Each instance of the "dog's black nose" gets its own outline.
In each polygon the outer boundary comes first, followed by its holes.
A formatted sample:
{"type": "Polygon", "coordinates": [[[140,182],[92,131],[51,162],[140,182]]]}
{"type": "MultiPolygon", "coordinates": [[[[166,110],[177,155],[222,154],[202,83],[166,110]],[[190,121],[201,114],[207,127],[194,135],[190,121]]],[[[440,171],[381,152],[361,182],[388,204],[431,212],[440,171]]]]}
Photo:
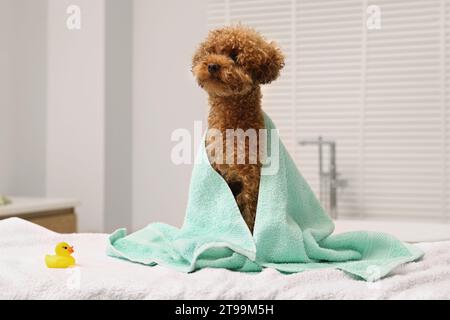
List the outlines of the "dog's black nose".
{"type": "Polygon", "coordinates": [[[209,73],[213,74],[214,73],[218,72],[220,68],[221,67],[217,64],[208,64],[208,69],[209,73]]]}

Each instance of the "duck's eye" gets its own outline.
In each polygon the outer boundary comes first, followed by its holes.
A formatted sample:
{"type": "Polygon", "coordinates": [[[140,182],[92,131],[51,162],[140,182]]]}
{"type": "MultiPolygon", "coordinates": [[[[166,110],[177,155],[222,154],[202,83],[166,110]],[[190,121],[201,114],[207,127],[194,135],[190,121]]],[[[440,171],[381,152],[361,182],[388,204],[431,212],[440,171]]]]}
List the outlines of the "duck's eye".
{"type": "Polygon", "coordinates": [[[62,247],[65,249],[67,249],[67,246],[64,246],[66,247],[62,247]]]}
{"type": "Polygon", "coordinates": [[[229,55],[229,56],[236,64],[237,60],[238,54],[236,51],[232,51],[229,55]]]}

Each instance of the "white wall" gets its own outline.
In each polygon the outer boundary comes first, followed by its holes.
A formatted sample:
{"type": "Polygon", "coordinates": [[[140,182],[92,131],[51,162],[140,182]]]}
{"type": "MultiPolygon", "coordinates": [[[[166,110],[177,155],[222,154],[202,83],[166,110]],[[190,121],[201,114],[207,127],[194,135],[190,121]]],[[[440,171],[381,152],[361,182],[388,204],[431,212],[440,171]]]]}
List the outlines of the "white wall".
{"type": "Polygon", "coordinates": [[[197,87],[190,72],[191,58],[196,47],[206,34],[206,0],[196,1],[177,0],[173,1],[162,1],[134,0],[133,92],[133,227],[137,229],[157,220],[180,226],[183,220],[191,171],[191,166],[176,166],[171,162],[170,153],[174,144],[170,139],[172,131],[177,128],[185,128],[192,129],[194,120],[204,120],[207,110],[207,100],[201,89],[197,87]]]}
{"type": "Polygon", "coordinates": [[[79,229],[84,232],[104,231],[104,180],[105,166],[104,162],[105,130],[104,122],[105,116],[105,80],[104,35],[105,31],[104,0],[49,0],[48,39],[48,90],[47,137],[47,197],[73,197],[81,200],[83,205],[78,209],[79,229]],[[66,28],[67,8],[71,4],[79,5],[82,10],[82,30],[70,31],[66,28]]]}
{"type": "Polygon", "coordinates": [[[106,83],[105,98],[105,190],[105,231],[111,232],[120,227],[130,228],[132,216],[132,14],[132,1],[116,0],[106,0],[106,43],[105,60],[106,58],[105,79],[106,83]]]}
{"type": "Polygon", "coordinates": [[[0,148],[0,193],[40,195],[51,197],[68,197],[80,199],[83,205],[78,209],[79,230],[85,232],[108,231],[121,226],[136,229],[159,220],[179,226],[183,220],[192,166],[175,166],[169,158],[174,143],[169,139],[173,130],[181,127],[192,129],[194,120],[204,120],[207,110],[206,96],[196,84],[190,72],[191,57],[198,43],[206,34],[206,0],[190,2],[180,0],[170,1],[134,0],[130,2],[97,0],[3,0],[0,4],[1,47],[12,48],[11,42],[20,39],[16,53],[11,50],[0,50],[0,63],[4,72],[0,73],[0,148]],[[71,4],[80,5],[82,12],[82,30],[70,31],[66,28],[67,8],[71,4]],[[19,63],[17,77],[13,77],[13,65],[10,61],[15,55],[19,63]],[[18,97],[12,94],[12,88],[20,88],[18,97]],[[22,131],[18,137],[15,127],[22,131]],[[13,37],[11,30],[19,30],[13,37]],[[129,36],[134,28],[132,42],[129,36]]]}
{"type": "Polygon", "coordinates": [[[132,64],[132,1],[114,0],[79,0],[75,1],[49,0],[49,57],[47,153],[47,197],[69,197],[79,199],[82,205],[77,209],[79,220],[79,231],[110,232],[119,227],[130,227],[132,214],[131,191],[132,144],[131,140],[132,112],[131,80],[132,64]],[[78,5],[81,11],[81,30],[71,31],[66,28],[67,10],[68,5],[78,5]]]}
{"type": "Polygon", "coordinates": [[[0,31],[2,40],[0,44],[0,104],[0,193],[11,194],[20,194],[24,196],[41,196],[45,194],[45,139],[46,97],[46,24],[47,0],[3,0],[0,4],[0,31]]]}
{"type": "Polygon", "coordinates": [[[14,75],[13,80],[16,97],[15,105],[16,119],[14,131],[14,148],[15,152],[14,165],[14,183],[11,191],[14,195],[19,193],[24,196],[45,196],[46,173],[45,175],[46,149],[46,77],[47,66],[46,62],[47,52],[47,0],[14,0],[15,34],[15,52],[14,75]]]}
{"type": "Polygon", "coordinates": [[[13,52],[9,49],[12,43],[12,33],[13,25],[12,21],[13,5],[13,0],[5,0],[0,2],[0,91],[0,193],[8,193],[11,188],[13,164],[13,155],[11,151],[13,147],[13,134],[14,108],[12,108],[14,101],[14,96],[12,90],[13,86],[10,80],[13,74],[12,65],[13,52]]]}

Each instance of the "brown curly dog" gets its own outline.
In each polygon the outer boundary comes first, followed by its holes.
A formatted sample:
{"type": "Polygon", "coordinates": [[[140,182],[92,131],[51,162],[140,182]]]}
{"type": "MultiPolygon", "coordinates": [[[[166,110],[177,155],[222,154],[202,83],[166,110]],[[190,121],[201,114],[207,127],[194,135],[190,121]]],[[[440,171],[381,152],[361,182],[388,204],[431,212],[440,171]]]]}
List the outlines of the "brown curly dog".
{"type": "Polygon", "coordinates": [[[252,233],[254,226],[256,214],[261,169],[259,135],[251,135],[264,127],[264,119],[261,107],[261,96],[260,85],[269,83],[277,78],[284,65],[284,57],[281,51],[273,42],[269,43],[261,35],[251,28],[238,25],[223,28],[211,31],[206,39],[198,48],[193,58],[193,73],[197,79],[198,84],[208,93],[210,108],[208,123],[209,133],[213,129],[227,139],[220,140],[220,148],[217,150],[218,142],[217,135],[208,134],[205,142],[209,159],[213,167],[225,180],[229,186],[235,198],[243,218],[252,233]],[[245,132],[243,143],[238,143],[230,134],[238,132],[245,132]],[[239,156],[245,153],[244,162],[239,161],[239,156]],[[227,149],[229,141],[231,136],[232,143],[231,148],[227,149]],[[233,152],[231,156],[224,152],[229,149],[233,152]],[[252,145],[252,141],[257,143],[256,149],[252,145]]]}

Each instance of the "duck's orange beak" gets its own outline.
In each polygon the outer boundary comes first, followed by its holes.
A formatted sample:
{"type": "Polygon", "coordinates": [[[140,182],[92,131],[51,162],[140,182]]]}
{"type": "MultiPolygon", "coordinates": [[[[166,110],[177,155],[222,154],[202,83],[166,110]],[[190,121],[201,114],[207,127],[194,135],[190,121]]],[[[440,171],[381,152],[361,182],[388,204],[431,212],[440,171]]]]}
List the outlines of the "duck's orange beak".
{"type": "Polygon", "coordinates": [[[70,254],[74,253],[73,245],[72,247],[68,247],[68,251],[70,254]]]}

